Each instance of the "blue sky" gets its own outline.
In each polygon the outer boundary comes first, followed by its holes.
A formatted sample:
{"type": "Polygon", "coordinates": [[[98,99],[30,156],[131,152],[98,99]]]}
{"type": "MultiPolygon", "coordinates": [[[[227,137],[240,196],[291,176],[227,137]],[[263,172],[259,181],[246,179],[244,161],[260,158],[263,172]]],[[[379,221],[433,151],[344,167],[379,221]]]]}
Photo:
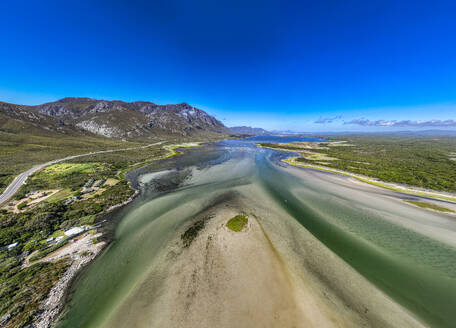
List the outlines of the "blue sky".
{"type": "Polygon", "coordinates": [[[246,1],[115,1],[50,1],[0,1],[0,100],[13,103],[36,104],[69,96],[84,96],[104,99],[147,100],[162,104],[185,102],[206,110],[228,125],[250,125],[271,129],[305,131],[362,131],[424,129],[434,128],[455,129],[456,111],[456,25],[454,1],[246,1]]]}

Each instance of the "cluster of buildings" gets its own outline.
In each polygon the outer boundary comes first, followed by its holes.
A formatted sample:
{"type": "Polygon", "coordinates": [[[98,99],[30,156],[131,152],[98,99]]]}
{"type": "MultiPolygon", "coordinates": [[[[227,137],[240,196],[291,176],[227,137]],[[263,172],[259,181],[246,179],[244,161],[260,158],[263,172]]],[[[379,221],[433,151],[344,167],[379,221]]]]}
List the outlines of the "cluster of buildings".
{"type": "MultiPolygon", "coordinates": [[[[70,238],[91,229],[91,227],[85,226],[80,227],[74,227],[64,232],[64,236],[50,237],[46,239],[46,243],[50,244],[53,243],[57,243],[66,238],[70,238]]],[[[101,179],[97,181],[92,178],[86,182],[80,194],[85,194],[90,193],[96,191],[104,185],[107,179],[101,179]]],[[[47,192],[31,192],[26,195],[26,197],[30,197],[38,194],[34,199],[41,198],[47,196],[47,192]]],[[[64,204],[67,205],[81,198],[81,196],[73,196],[65,201],[64,204]]],[[[20,243],[16,242],[4,247],[9,251],[10,251],[17,247],[20,243]]],[[[14,204],[10,202],[9,206],[13,206],[14,204]]]]}
{"type": "Polygon", "coordinates": [[[95,181],[94,179],[90,179],[84,186],[83,190],[82,188],[81,194],[85,194],[93,192],[98,190],[98,188],[102,187],[106,181],[106,179],[101,179],[96,182],[95,181]]]}
{"type": "MultiPolygon", "coordinates": [[[[103,186],[106,181],[106,179],[101,179],[97,181],[95,179],[91,178],[91,179],[87,181],[84,185],[82,190],[81,191],[81,195],[82,195],[88,194],[96,191],[101,187],[103,186]]],[[[68,205],[77,200],[81,198],[81,196],[77,195],[65,200],[64,205],[68,205]]]]}
{"type": "MultiPolygon", "coordinates": [[[[92,227],[88,226],[82,226],[78,227],[73,227],[65,231],[64,230],[63,236],[54,237],[50,237],[46,239],[46,243],[48,244],[57,243],[63,240],[69,238],[73,238],[71,237],[76,236],[88,230],[92,229],[92,227]]],[[[16,242],[6,246],[7,251],[10,251],[17,247],[20,243],[16,242]]]]}

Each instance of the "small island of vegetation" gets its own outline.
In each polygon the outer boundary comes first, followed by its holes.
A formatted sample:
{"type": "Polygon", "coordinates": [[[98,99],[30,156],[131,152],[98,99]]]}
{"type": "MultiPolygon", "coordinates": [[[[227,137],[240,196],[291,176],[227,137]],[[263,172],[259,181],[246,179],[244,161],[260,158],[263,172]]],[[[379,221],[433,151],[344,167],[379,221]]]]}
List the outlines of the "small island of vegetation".
{"type": "Polygon", "coordinates": [[[229,220],[226,225],[229,229],[233,231],[238,232],[242,231],[247,224],[248,222],[248,217],[247,215],[239,214],[241,215],[237,215],[229,220]]]}

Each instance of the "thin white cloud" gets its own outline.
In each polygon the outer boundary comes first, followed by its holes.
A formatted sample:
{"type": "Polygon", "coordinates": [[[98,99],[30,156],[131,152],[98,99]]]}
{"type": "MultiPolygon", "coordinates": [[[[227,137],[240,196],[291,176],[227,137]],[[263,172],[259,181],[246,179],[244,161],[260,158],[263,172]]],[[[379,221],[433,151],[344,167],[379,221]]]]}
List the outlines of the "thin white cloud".
{"type": "Polygon", "coordinates": [[[363,118],[355,119],[348,122],[344,122],[344,124],[356,125],[365,126],[388,127],[456,127],[456,120],[449,119],[447,120],[434,120],[422,121],[404,120],[400,121],[394,120],[379,120],[373,121],[363,118]]]}
{"type": "Polygon", "coordinates": [[[319,124],[323,124],[332,123],[334,121],[338,120],[342,118],[342,115],[338,115],[338,116],[326,118],[321,117],[313,123],[319,124]]]}

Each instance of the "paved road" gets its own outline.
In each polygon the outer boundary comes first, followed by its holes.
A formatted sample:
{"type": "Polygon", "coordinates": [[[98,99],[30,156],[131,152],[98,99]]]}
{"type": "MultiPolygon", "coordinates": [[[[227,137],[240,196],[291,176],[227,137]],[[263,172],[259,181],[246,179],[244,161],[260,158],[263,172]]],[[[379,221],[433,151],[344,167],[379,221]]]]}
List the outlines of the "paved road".
{"type": "Polygon", "coordinates": [[[80,157],[98,154],[114,152],[122,151],[131,150],[150,147],[156,145],[163,143],[164,142],[159,142],[143,146],[118,149],[109,150],[94,152],[83,154],[75,155],[56,160],[51,161],[34,167],[18,175],[12,183],[8,186],[0,197],[0,205],[9,200],[18,190],[25,182],[29,176],[42,169],[48,166],[61,162],[69,160],[80,157]]]}

